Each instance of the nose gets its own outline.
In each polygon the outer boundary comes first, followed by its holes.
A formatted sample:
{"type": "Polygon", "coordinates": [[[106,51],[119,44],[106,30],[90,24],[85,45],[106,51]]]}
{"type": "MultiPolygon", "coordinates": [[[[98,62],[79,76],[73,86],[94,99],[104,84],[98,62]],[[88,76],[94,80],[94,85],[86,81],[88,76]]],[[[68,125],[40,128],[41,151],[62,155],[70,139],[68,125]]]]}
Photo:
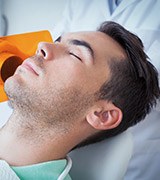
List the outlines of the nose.
{"type": "Polygon", "coordinates": [[[50,60],[52,58],[53,54],[53,43],[41,42],[38,44],[38,46],[36,54],[42,57],[46,60],[50,60]]]}

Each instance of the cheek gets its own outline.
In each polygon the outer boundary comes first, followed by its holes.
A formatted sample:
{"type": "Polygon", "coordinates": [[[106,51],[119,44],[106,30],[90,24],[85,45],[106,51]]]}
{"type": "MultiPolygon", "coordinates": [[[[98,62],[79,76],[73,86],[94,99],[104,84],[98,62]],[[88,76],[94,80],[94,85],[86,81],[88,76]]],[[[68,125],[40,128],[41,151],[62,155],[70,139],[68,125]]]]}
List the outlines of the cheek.
{"type": "Polygon", "coordinates": [[[58,61],[55,63],[52,62],[47,68],[46,66],[46,71],[45,78],[43,78],[43,84],[45,84],[45,87],[55,88],[53,87],[62,88],[77,88],[86,92],[88,91],[93,92],[95,92],[100,89],[98,88],[105,82],[108,72],[107,74],[106,67],[104,66],[88,66],[80,62],[74,61],[73,60],[63,61],[63,62],[59,60],[59,63],[58,61]]]}
{"type": "Polygon", "coordinates": [[[54,66],[52,66],[48,67],[46,75],[46,79],[45,77],[47,83],[60,84],[66,87],[67,86],[71,86],[75,84],[79,84],[83,82],[84,81],[86,77],[86,73],[83,66],[81,65],[78,66],[76,63],[65,63],[63,64],[57,64],[54,66]]]}

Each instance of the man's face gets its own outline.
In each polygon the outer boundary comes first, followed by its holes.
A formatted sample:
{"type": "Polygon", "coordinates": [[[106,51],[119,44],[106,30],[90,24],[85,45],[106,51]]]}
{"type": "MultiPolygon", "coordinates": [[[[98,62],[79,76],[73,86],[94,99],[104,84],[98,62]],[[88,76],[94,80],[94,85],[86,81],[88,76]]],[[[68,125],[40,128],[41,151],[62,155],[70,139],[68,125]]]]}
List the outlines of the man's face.
{"type": "Polygon", "coordinates": [[[108,61],[113,56],[119,57],[123,56],[123,51],[119,45],[113,40],[111,38],[100,32],[80,32],[78,33],[68,33],[61,37],[61,39],[53,44],[45,43],[40,43],[36,55],[25,60],[22,65],[18,67],[14,75],[7,80],[5,84],[5,89],[15,109],[19,108],[27,114],[35,114],[36,117],[46,119],[49,123],[56,122],[65,121],[69,119],[84,118],[87,111],[95,103],[95,93],[99,90],[102,85],[110,76],[108,61]]]}

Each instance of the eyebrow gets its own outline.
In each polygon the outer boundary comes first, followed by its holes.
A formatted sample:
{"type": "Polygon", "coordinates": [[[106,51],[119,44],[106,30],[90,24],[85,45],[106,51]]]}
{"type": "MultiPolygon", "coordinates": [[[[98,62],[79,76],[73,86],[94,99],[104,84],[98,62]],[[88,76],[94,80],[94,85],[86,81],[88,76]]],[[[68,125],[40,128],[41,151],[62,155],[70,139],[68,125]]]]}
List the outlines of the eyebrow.
{"type": "MultiPolygon", "coordinates": [[[[72,39],[70,41],[69,39],[69,44],[75,45],[78,46],[82,46],[86,48],[89,52],[93,59],[94,59],[94,52],[91,46],[88,42],[82,40],[72,39]]],[[[62,38],[62,36],[60,36],[54,41],[56,42],[60,42],[62,38]]]]}
{"type": "Polygon", "coordinates": [[[78,46],[82,46],[86,48],[89,52],[93,59],[94,59],[94,52],[89,43],[85,41],[82,40],[72,39],[68,42],[71,44],[78,46]]]}

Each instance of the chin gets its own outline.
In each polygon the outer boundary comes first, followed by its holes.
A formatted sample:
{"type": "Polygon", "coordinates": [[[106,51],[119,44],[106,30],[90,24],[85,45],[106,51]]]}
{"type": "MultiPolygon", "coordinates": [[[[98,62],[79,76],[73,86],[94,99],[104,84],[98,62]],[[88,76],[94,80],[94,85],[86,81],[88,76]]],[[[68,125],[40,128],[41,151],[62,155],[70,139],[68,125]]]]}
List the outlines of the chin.
{"type": "Polygon", "coordinates": [[[10,86],[14,85],[16,86],[16,85],[24,83],[23,82],[23,81],[20,75],[16,74],[14,74],[14,75],[10,77],[5,81],[4,86],[4,87],[8,86],[12,85],[10,86]]]}
{"type": "Polygon", "coordinates": [[[6,80],[4,85],[4,89],[8,97],[9,101],[10,107],[12,107],[13,110],[15,105],[14,103],[16,98],[17,100],[17,96],[19,96],[19,94],[18,89],[19,85],[13,77],[11,77],[6,80]]]}
{"type": "Polygon", "coordinates": [[[13,96],[12,95],[16,93],[17,89],[18,88],[20,84],[20,80],[16,77],[15,76],[15,75],[10,77],[5,81],[4,85],[4,89],[9,99],[13,96]]]}

